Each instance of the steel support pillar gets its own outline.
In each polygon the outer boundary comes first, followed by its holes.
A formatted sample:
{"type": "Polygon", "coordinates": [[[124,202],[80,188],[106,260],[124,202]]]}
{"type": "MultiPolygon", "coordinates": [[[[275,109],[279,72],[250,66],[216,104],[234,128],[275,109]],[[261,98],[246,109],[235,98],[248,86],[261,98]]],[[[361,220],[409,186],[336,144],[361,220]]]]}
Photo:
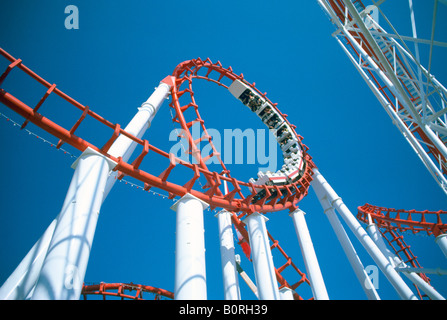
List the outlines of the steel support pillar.
{"type": "Polygon", "coordinates": [[[333,230],[346,256],[358,279],[361,286],[369,300],[380,300],[380,298],[359,257],[346,232],[336,214],[335,211],[326,196],[323,195],[319,189],[315,187],[315,183],[312,182],[311,184],[323,208],[325,214],[328,219],[333,230]]]}
{"type": "MultiPolygon", "coordinates": [[[[49,244],[54,231],[55,226],[61,215],[60,213],[41,238],[35,245],[4,284],[0,290],[0,298],[23,299],[29,296],[36,283],[42,268],[45,256],[47,255],[49,244]],[[3,297],[2,293],[9,293],[3,297]],[[30,265],[30,260],[33,256],[32,262],[30,265]]],[[[170,75],[160,82],[160,84],[146,102],[144,102],[135,116],[125,129],[126,132],[135,136],[141,138],[146,130],[150,127],[151,122],[164,101],[170,93],[174,80],[170,75]]],[[[108,153],[113,156],[117,157],[121,156],[124,161],[128,161],[137,144],[126,136],[120,135],[110,148],[108,153]]],[[[109,175],[103,192],[102,201],[103,202],[116,181],[116,171],[109,175]]],[[[45,299],[43,297],[38,299],[45,299]]]]}
{"type": "MultiPolygon", "coordinates": [[[[164,102],[168,97],[174,80],[169,76],[162,80],[159,85],[148,99],[142,104],[137,113],[129,123],[124,130],[128,133],[136,137],[141,139],[151,124],[156,114],[164,102]]],[[[111,155],[115,157],[122,157],[123,161],[127,162],[138,144],[124,135],[120,135],[110,148],[108,152],[111,155]]],[[[114,171],[111,175],[107,182],[105,190],[105,198],[115,183],[118,172],[114,171]]]]}
{"type": "Polygon", "coordinates": [[[435,238],[435,242],[437,243],[441,250],[444,254],[447,259],[447,234],[440,234],[435,238]]]}
{"type": "Polygon", "coordinates": [[[220,245],[221,261],[223,278],[224,294],[224,300],[241,300],[238,278],[238,275],[235,258],[235,250],[233,236],[232,225],[230,213],[226,210],[221,210],[216,215],[218,222],[220,245]]]}
{"type": "Polygon", "coordinates": [[[190,194],[186,194],[171,207],[176,213],[175,272],[174,297],[177,300],[207,300],[207,295],[206,276],[205,253],[204,224],[203,212],[209,205],[190,194]]]}
{"type": "Polygon", "coordinates": [[[115,167],[116,163],[92,149],[88,148],[73,165],[75,172],[67,193],[62,210],[58,218],[51,242],[32,296],[32,300],[78,300],[80,295],[91,249],[94,235],[102,201],[105,184],[111,170],[115,167]]]}
{"type": "Polygon", "coordinates": [[[306,214],[301,210],[297,209],[290,213],[290,216],[293,220],[294,225],[303,257],[306,269],[312,289],[313,295],[316,300],[329,300],[328,294],[326,288],[313,245],[307,225],[304,215],[306,214]]]}
{"type": "Polygon", "coordinates": [[[398,294],[403,300],[418,299],[409,288],[377,246],[362,227],[358,221],[324,178],[318,170],[314,170],[313,184],[321,193],[322,198],[327,197],[330,203],[340,215],[359,241],[376,263],[381,271],[383,272],[398,294]]]}
{"type": "Polygon", "coordinates": [[[280,300],[294,300],[293,294],[293,290],[287,287],[282,287],[284,288],[279,289],[280,296],[280,300]]]}
{"type": "Polygon", "coordinates": [[[278,285],[269,242],[266,226],[266,222],[268,219],[262,214],[256,212],[249,215],[243,222],[247,225],[254,269],[259,299],[262,300],[280,300],[278,285]]]}
{"type": "MultiPolygon", "coordinates": [[[[383,238],[377,226],[373,223],[369,223],[367,227],[367,231],[382,252],[389,260],[395,269],[398,268],[403,268],[408,267],[399,257],[389,250],[385,243],[383,238]]],[[[404,272],[404,275],[412,282],[428,295],[430,299],[435,300],[445,300],[445,298],[441,295],[430,285],[426,282],[415,272],[404,272]]]]}
{"type": "Polygon", "coordinates": [[[27,298],[33,289],[39,276],[42,265],[48,250],[49,245],[53,235],[57,221],[55,218],[44,233],[27,254],[14,271],[5,282],[0,289],[0,300],[23,300],[27,298]]]}

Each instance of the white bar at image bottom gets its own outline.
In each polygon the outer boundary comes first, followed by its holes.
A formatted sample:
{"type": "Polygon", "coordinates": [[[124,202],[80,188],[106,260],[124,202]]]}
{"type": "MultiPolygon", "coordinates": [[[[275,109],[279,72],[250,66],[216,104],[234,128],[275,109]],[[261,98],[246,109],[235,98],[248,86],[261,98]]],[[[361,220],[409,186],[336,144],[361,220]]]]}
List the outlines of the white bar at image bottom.
{"type": "Polygon", "coordinates": [[[170,208],[176,212],[176,229],[175,252],[175,271],[174,298],[177,300],[207,300],[207,294],[205,255],[204,222],[203,212],[209,205],[190,194],[186,194],[170,208]]]}

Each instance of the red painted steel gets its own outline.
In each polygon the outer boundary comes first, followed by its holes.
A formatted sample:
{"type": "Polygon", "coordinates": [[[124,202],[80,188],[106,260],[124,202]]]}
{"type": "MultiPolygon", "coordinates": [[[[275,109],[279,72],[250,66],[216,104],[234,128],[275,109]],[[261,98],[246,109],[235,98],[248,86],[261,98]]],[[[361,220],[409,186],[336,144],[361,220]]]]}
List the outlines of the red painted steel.
{"type": "MultiPolygon", "coordinates": [[[[405,263],[415,268],[422,268],[417,258],[411,250],[410,246],[405,242],[404,237],[400,232],[410,232],[414,234],[423,233],[430,235],[437,236],[447,232],[447,224],[441,220],[447,221],[447,211],[427,211],[407,210],[388,208],[366,204],[358,207],[358,213],[357,218],[361,221],[367,224],[374,223],[379,227],[379,230],[385,240],[399,258],[405,263]]],[[[430,284],[430,280],[424,273],[419,273],[422,279],[430,284]]],[[[417,293],[422,300],[425,297],[416,285],[417,293]]]]}
{"type": "Polygon", "coordinates": [[[437,236],[444,233],[447,233],[447,211],[430,211],[426,210],[422,211],[397,209],[381,207],[368,204],[358,207],[358,213],[357,218],[361,221],[368,223],[368,215],[370,216],[373,222],[377,224],[380,228],[384,228],[388,230],[397,230],[401,232],[409,231],[415,234],[422,232],[431,235],[437,236]]]}
{"type": "Polygon", "coordinates": [[[86,285],[84,284],[82,289],[81,294],[86,301],[88,295],[99,295],[103,296],[104,301],[107,296],[112,297],[117,297],[123,299],[142,300],[146,300],[143,295],[145,293],[149,293],[154,294],[154,300],[158,300],[162,297],[170,299],[174,299],[174,295],[172,292],[162,289],[150,286],[130,283],[99,283],[101,284],[86,285]],[[135,290],[135,294],[131,293],[135,290]]]}
{"type": "MultiPolygon", "coordinates": [[[[59,139],[57,149],[65,142],[82,152],[89,147],[116,162],[114,170],[119,171],[118,177],[130,176],[142,182],[146,191],[154,187],[167,191],[171,198],[189,193],[210,204],[211,209],[218,207],[224,208],[233,213],[231,218],[234,226],[244,239],[239,242],[247,253],[249,241],[245,225],[240,221],[243,217],[254,212],[264,213],[296,208],[299,201],[307,195],[315,166],[307,152],[308,148],[303,143],[303,157],[306,162],[304,174],[298,181],[281,187],[288,191],[281,195],[277,186],[262,186],[266,195],[253,204],[252,199],[258,193],[252,183],[240,181],[232,177],[220,158],[222,169],[221,173],[209,171],[205,163],[209,158],[202,159],[189,130],[193,123],[199,122],[208,138],[206,129],[198,111],[191,85],[193,79],[203,79],[228,89],[222,81],[226,78],[232,81],[237,79],[245,83],[266,100],[282,115],[298,138],[303,138],[295,133],[296,126],[289,123],[286,118],[277,108],[277,104],[272,102],[252,84],[245,81],[242,74],[238,76],[230,68],[223,68],[220,62],[213,63],[209,60],[194,59],[184,62],[177,66],[172,76],[167,76],[163,81],[172,87],[171,94],[173,99],[170,105],[176,112],[173,121],[179,123],[184,130],[191,147],[190,151],[198,161],[198,165],[186,162],[152,145],[146,140],[140,139],[124,131],[119,124],[112,123],[72,98],[25,66],[20,59],[16,59],[0,47],[0,54],[11,62],[0,78],[1,86],[13,69],[17,68],[45,87],[47,91],[34,108],[29,106],[6,90],[0,87],[0,102],[25,118],[22,129],[30,122],[59,139]],[[39,112],[44,109],[44,103],[50,94],[56,94],[71,105],[82,111],[82,114],[69,130],[39,112]],[[107,153],[110,147],[119,135],[125,135],[141,146],[143,150],[131,164],[125,162],[120,158],[115,158],[107,153]],[[76,130],[87,117],[95,120],[95,126],[105,126],[113,132],[110,138],[100,147],[76,135],[76,130]],[[166,169],[158,176],[142,170],[139,166],[150,150],[166,159],[166,169]],[[173,183],[168,180],[178,164],[191,170],[193,176],[183,184],[173,183]],[[192,106],[198,117],[187,123],[182,113],[192,106]],[[180,105],[179,98],[185,94],[189,94],[191,101],[188,105],[180,105]],[[232,190],[225,195],[221,192],[220,187],[225,180],[232,190]],[[202,176],[207,180],[206,191],[195,182],[202,176]],[[205,77],[196,73],[202,68],[207,70],[205,77]],[[220,75],[217,79],[209,77],[212,71],[220,75]],[[179,90],[184,81],[189,85],[187,89],[179,90]]],[[[89,294],[115,295],[120,297],[138,299],[139,293],[134,297],[123,292],[138,287],[139,292],[154,290],[159,294],[172,298],[172,293],[151,287],[128,284],[102,284],[91,286],[84,286],[83,291],[84,297],[89,294]],[[118,289],[118,293],[109,291],[118,289]]],[[[295,289],[302,283],[310,284],[304,273],[299,270],[276,241],[274,240],[273,248],[277,248],[287,260],[286,264],[275,271],[280,285],[295,289]],[[300,276],[300,280],[290,286],[281,273],[290,264],[300,276]]],[[[213,152],[210,157],[221,157],[209,138],[213,152]]],[[[302,299],[299,295],[295,294],[295,299],[302,299]]]]}
{"type": "MultiPolygon", "coordinates": [[[[379,230],[385,240],[395,253],[405,264],[410,265],[414,268],[422,268],[417,258],[413,253],[409,245],[404,241],[404,237],[396,230],[389,229],[379,228],[379,230]]],[[[419,275],[425,282],[430,283],[430,279],[426,276],[428,275],[422,273],[418,273],[419,275]]],[[[416,285],[414,285],[416,289],[418,296],[422,299],[426,297],[416,285]]]]}
{"type": "MultiPolygon", "coordinates": [[[[181,63],[175,70],[172,76],[166,77],[163,81],[167,83],[175,84],[172,89],[172,101],[171,106],[177,111],[173,121],[180,123],[190,143],[191,151],[196,157],[199,164],[190,164],[124,131],[119,124],[114,124],[94,112],[88,107],[83,105],[67,95],[54,85],[47,82],[24,65],[20,59],[16,59],[0,48],[0,54],[12,62],[0,78],[3,82],[14,68],[18,68],[47,88],[47,92],[38,105],[39,111],[45,108],[41,106],[50,94],[55,94],[82,111],[82,115],[70,129],[66,129],[37,111],[4,89],[0,87],[0,101],[11,109],[26,119],[24,125],[31,122],[59,139],[58,148],[65,142],[83,152],[88,146],[118,163],[114,170],[121,171],[120,177],[127,175],[143,182],[146,190],[155,187],[166,191],[172,196],[182,196],[189,193],[208,203],[212,209],[218,207],[232,211],[247,214],[254,212],[269,212],[295,208],[300,200],[307,195],[315,166],[307,152],[308,148],[304,146],[304,156],[307,165],[302,178],[291,184],[283,187],[287,192],[283,195],[269,199],[272,193],[278,191],[276,186],[263,186],[267,194],[260,200],[254,204],[250,201],[258,193],[252,183],[240,181],[232,177],[221,160],[222,172],[218,173],[209,171],[205,164],[206,159],[202,159],[189,130],[192,122],[200,122],[207,137],[204,121],[200,116],[191,88],[179,90],[183,82],[188,81],[190,85],[194,78],[204,79],[227,88],[221,81],[225,77],[232,80],[237,79],[243,80],[243,75],[236,76],[230,67],[226,69],[221,66],[220,62],[214,64],[208,59],[204,61],[197,59],[181,63]],[[119,158],[115,158],[106,153],[119,134],[124,135],[141,145],[143,150],[137,161],[131,164],[126,163],[119,158]],[[76,130],[86,117],[92,118],[98,126],[105,126],[113,130],[111,138],[99,147],[75,134],[76,130]],[[167,169],[158,176],[142,170],[138,167],[149,150],[166,158],[167,169]],[[169,182],[169,176],[177,164],[191,169],[193,176],[183,184],[169,182]],[[197,113],[197,119],[187,123],[182,113],[189,107],[193,107],[197,113]],[[183,106],[179,105],[179,97],[188,93],[191,97],[192,103],[183,106]],[[219,187],[224,180],[233,188],[227,195],[223,195],[219,187]],[[196,181],[203,176],[207,181],[207,191],[203,191],[196,181]],[[209,69],[205,77],[196,74],[199,68],[209,69]],[[213,70],[221,75],[217,80],[208,77],[213,70]]],[[[266,93],[262,94],[253,85],[249,86],[267,100],[266,93]]],[[[219,157],[219,154],[210,140],[213,151],[213,156],[219,157]]],[[[291,125],[293,131],[295,126],[291,125]]],[[[276,109],[276,104],[272,104],[276,109]]]]}

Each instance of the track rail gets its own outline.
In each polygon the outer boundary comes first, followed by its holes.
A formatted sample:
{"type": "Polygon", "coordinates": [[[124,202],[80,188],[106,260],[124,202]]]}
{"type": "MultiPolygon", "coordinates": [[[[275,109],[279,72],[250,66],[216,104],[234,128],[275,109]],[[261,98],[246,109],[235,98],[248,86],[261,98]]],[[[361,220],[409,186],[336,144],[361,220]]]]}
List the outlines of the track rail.
{"type": "MultiPolygon", "coordinates": [[[[447,211],[437,211],[435,212],[426,210],[422,211],[397,209],[374,206],[366,203],[365,205],[358,207],[358,213],[357,218],[362,222],[366,224],[375,223],[379,228],[379,230],[389,246],[400,259],[406,264],[411,266],[416,269],[422,269],[417,257],[413,253],[409,245],[405,242],[404,237],[400,232],[416,234],[423,233],[428,235],[432,235],[436,237],[447,232],[447,225],[445,221],[447,218],[447,211]]],[[[424,281],[430,284],[430,278],[425,274],[421,272],[419,275],[424,281]]],[[[417,286],[415,286],[419,297],[422,299],[425,297],[421,292],[417,286]]]]}
{"type": "Polygon", "coordinates": [[[174,295],[172,292],[162,289],[150,286],[130,283],[102,283],[98,284],[83,285],[81,294],[86,301],[87,297],[91,295],[97,295],[103,296],[104,301],[108,297],[114,297],[123,299],[140,300],[147,300],[143,295],[149,293],[154,295],[154,300],[159,300],[163,297],[169,299],[174,299],[174,295]]]}
{"type": "MultiPolygon", "coordinates": [[[[397,230],[387,229],[379,229],[379,230],[383,237],[394,252],[405,264],[410,265],[414,268],[418,269],[422,268],[417,258],[413,253],[409,245],[405,241],[403,236],[397,230]]],[[[426,274],[422,273],[418,273],[421,278],[426,282],[430,284],[430,278],[426,274]]],[[[419,288],[415,285],[418,295],[422,300],[424,297],[419,288]]]]}
{"type": "Polygon", "coordinates": [[[441,234],[447,233],[447,211],[431,211],[425,210],[423,211],[388,208],[366,204],[365,205],[358,207],[358,213],[357,218],[364,223],[368,223],[369,216],[379,227],[389,230],[397,230],[400,232],[410,232],[414,234],[425,233],[428,235],[434,235],[435,237],[441,234]]]}
{"type": "MultiPolygon", "coordinates": [[[[231,211],[233,224],[248,245],[249,241],[245,226],[241,221],[243,217],[254,212],[264,213],[296,208],[299,201],[307,195],[315,166],[307,152],[308,148],[302,143],[302,137],[295,132],[296,127],[288,122],[287,116],[279,111],[277,104],[272,102],[252,84],[243,79],[243,75],[236,75],[231,68],[223,68],[220,62],[213,63],[209,60],[196,59],[187,61],[178,65],[174,72],[163,81],[170,81],[172,102],[169,106],[175,110],[174,122],[180,124],[189,142],[191,153],[198,159],[198,164],[192,164],[154,146],[144,139],[140,139],[123,130],[120,124],[110,122],[87,106],[70,97],[55,85],[45,80],[23,64],[22,60],[15,58],[0,47],[0,54],[10,62],[7,68],[0,77],[0,102],[24,118],[22,130],[31,122],[58,139],[57,149],[66,143],[82,152],[89,147],[116,162],[114,170],[119,172],[118,179],[128,175],[144,183],[144,188],[147,192],[153,187],[168,191],[170,199],[188,193],[210,204],[211,209],[218,207],[231,211]],[[198,106],[195,102],[192,87],[192,79],[202,79],[228,89],[223,80],[239,81],[263,101],[279,119],[286,131],[296,144],[295,153],[299,155],[294,159],[288,149],[283,152],[288,164],[299,162],[300,168],[294,172],[282,171],[272,175],[274,179],[281,179],[281,183],[259,183],[239,181],[231,176],[210,138],[209,141],[213,151],[209,158],[202,158],[189,130],[193,123],[199,122],[207,137],[204,121],[200,116],[198,106]],[[35,106],[30,106],[11,93],[5,90],[3,85],[14,68],[20,70],[46,88],[46,92],[35,106]],[[45,102],[52,93],[67,101],[69,108],[75,108],[81,111],[81,115],[69,130],[44,115],[45,102]],[[121,157],[115,158],[107,152],[119,135],[124,135],[139,145],[142,151],[132,163],[124,162],[121,157]],[[85,119],[94,120],[94,125],[107,128],[110,132],[110,137],[98,146],[76,135],[78,128],[83,125],[85,119]],[[158,174],[152,174],[142,170],[139,166],[149,152],[163,158],[167,168],[158,174]],[[188,168],[193,176],[182,184],[170,182],[170,178],[178,165],[188,168]],[[222,167],[222,172],[210,172],[205,163],[211,157],[217,157],[222,167]],[[183,113],[189,108],[194,108],[197,117],[188,122],[183,113]],[[225,195],[219,190],[224,181],[230,186],[230,191],[225,195]],[[202,177],[206,179],[207,184],[204,188],[196,182],[202,177]],[[189,103],[181,104],[188,95],[189,103]],[[204,75],[199,74],[199,69],[206,70],[204,75]],[[181,88],[185,83],[187,88],[181,88]]],[[[270,238],[273,242],[272,249],[277,248],[286,260],[286,263],[276,270],[276,276],[280,285],[295,289],[303,283],[310,284],[305,274],[300,271],[274,238],[269,234],[270,238]],[[299,280],[290,285],[281,273],[290,265],[299,275],[299,280]]],[[[159,290],[151,287],[119,283],[121,284],[102,284],[83,287],[84,296],[90,294],[112,295],[137,299],[144,290],[159,290]],[[128,295],[123,292],[137,288],[137,296],[128,295]],[[109,290],[117,290],[118,294],[109,290]]],[[[295,299],[303,299],[296,292],[295,299]]],[[[266,123],[273,129],[269,119],[266,123]]]]}
{"type": "MultiPolygon", "coordinates": [[[[23,64],[21,60],[13,57],[1,48],[0,54],[11,62],[0,78],[0,86],[5,81],[12,70],[18,68],[48,89],[37,105],[31,107],[4,89],[0,87],[0,102],[25,118],[22,128],[31,122],[59,139],[58,148],[64,143],[69,144],[82,152],[89,147],[118,163],[114,169],[121,172],[121,178],[125,175],[130,176],[144,183],[146,191],[153,187],[167,191],[171,197],[182,196],[189,193],[210,204],[211,208],[221,207],[234,212],[243,212],[243,215],[255,212],[270,212],[293,208],[307,194],[312,178],[312,170],[315,166],[307,152],[307,147],[303,146],[303,158],[307,162],[301,178],[289,184],[283,184],[280,189],[277,185],[255,185],[251,182],[243,182],[232,177],[221,160],[222,172],[212,172],[208,170],[205,163],[207,159],[202,159],[188,130],[192,122],[187,123],[182,113],[189,107],[195,107],[198,117],[192,121],[204,122],[200,117],[191,89],[179,90],[182,83],[186,81],[192,82],[192,78],[202,78],[220,85],[224,86],[220,81],[207,77],[199,76],[189,71],[196,66],[213,71],[220,72],[221,78],[226,77],[230,79],[243,79],[242,76],[237,76],[231,71],[231,67],[226,69],[218,63],[214,64],[209,61],[193,60],[181,64],[174,70],[175,84],[172,90],[173,103],[170,105],[175,109],[177,114],[174,120],[180,123],[190,142],[191,150],[198,160],[199,165],[187,162],[150,144],[147,140],[140,139],[124,131],[119,124],[114,124],[69,96],[52,84],[43,79],[23,64]],[[44,108],[44,103],[50,94],[56,94],[73,106],[82,111],[82,114],[70,129],[65,128],[45,116],[41,112],[44,108]],[[106,153],[119,135],[124,135],[138,144],[143,151],[132,163],[126,163],[120,158],[116,158],[106,153]],[[76,130],[88,118],[95,120],[95,125],[106,127],[111,130],[111,137],[100,147],[76,135],[76,130]],[[142,170],[139,166],[149,152],[161,156],[166,164],[166,169],[157,175],[142,170]],[[177,165],[189,168],[192,176],[182,184],[170,182],[170,175],[174,172],[177,165]],[[179,98],[187,92],[193,101],[186,105],[180,105],[179,98]],[[224,196],[219,188],[225,180],[232,190],[224,196]],[[207,179],[206,191],[202,191],[197,182],[200,177],[207,179]],[[262,189],[263,193],[261,197],[258,189],[262,189]],[[258,195],[257,202],[252,200],[258,195]]],[[[265,99],[265,94],[261,94],[254,86],[249,85],[265,99]]],[[[294,126],[289,124],[295,135],[301,139],[294,131],[294,126]]],[[[219,156],[213,145],[214,156],[219,156]]],[[[277,110],[276,104],[269,103],[277,110]]]]}
{"type": "Polygon", "coordinates": [[[267,97],[266,93],[262,93],[252,84],[245,81],[243,75],[236,75],[231,68],[224,68],[220,62],[213,63],[210,59],[203,60],[199,58],[180,63],[173,72],[176,82],[172,92],[172,102],[170,106],[176,111],[173,121],[181,125],[183,137],[187,139],[189,144],[189,152],[196,158],[199,168],[207,171],[206,162],[212,158],[218,161],[222,168],[221,174],[205,175],[208,189],[207,194],[217,197],[221,197],[222,193],[219,187],[225,179],[232,190],[223,198],[235,200],[238,196],[241,202],[240,210],[231,210],[236,212],[240,211],[251,213],[255,211],[260,212],[278,211],[292,208],[307,194],[313,174],[312,170],[315,166],[307,152],[308,148],[302,144],[302,137],[295,132],[296,127],[287,121],[287,116],[279,111],[276,103],[272,103],[267,97]],[[257,185],[251,181],[247,182],[239,181],[233,178],[223,162],[219,152],[213,144],[212,140],[205,127],[205,121],[200,117],[199,107],[196,102],[192,85],[194,79],[202,79],[216,84],[226,89],[230,89],[230,85],[225,84],[226,80],[232,82],[238,81],[248,88],[280,117],[300,146],[300,151],[305,164],[299,179],[278,185],[270,184],[257,185]],[[195,123],[199,123],[204,133],[200,141],[194,139],[190,130],[195,123]],[[204,141],[209,144],[212,153],[204,158],[200,154],[197,144],[204,141]],[[194,109],[194,118],[186,119],[185,112],[190,108],[194,109]],[[250,189],[250,194],[244,195],[243,187],[250,189]]]}

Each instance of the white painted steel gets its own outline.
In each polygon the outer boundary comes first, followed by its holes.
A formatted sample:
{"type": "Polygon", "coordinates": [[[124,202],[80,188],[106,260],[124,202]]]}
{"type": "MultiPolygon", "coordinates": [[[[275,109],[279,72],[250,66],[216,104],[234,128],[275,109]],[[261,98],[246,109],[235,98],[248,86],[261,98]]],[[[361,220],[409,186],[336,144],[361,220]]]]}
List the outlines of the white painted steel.
{"type": "MultiPolygon", "coordinates": [[[[366,230],[382,252],[389,260],[392,265],[396,268],[407,267],[407,266],[401,259],[388,249],[386,245],[380,232],[377,227],[374,223],[370,223],[367,227],[366,230]]],[[[436,300],[445,300],[445,298],[441,295],[430,285],[426,282],[415,272],[405,272],[404,275],[411,281],[426,293],[431,299],[436,300]]]]}
{"type": "Polygon", "coordinates": [[[332,205],[340,215],[362,245],[373,259],[392,285],[400,297],[405,300],[417,299],[413,292],[407,288],[408,287],[391,264],[362,227],[358,221],[324,178],[319,171],[315,169],[313,178],[314,184],[328,199],[332,205]]]}
{"type": "Polygon", "coordinates": [[[298,238],[306,269],[307,273],[315,300],[329,300],[329,298],[315,251],[310,235],[304,215],[306,214],[300,209],[295,209],[290,215],[293,221],[296,233],[298,238]]]}
{"type": "Polygon", "coordinates": [[[284,288],[279,289],[280,296],[280,300],[294,300],[293,294],[293,290],[287,287],[282,287],[284,288]]]}
{"type": "Polygon", "coordinates": [[[5,282],[0,289],[0,300],[25,300],[34,287],[39,276],[42,265],[48,250],[49,245],[54,232],[57,221],[55,218],[41,237],[30,250],[14,271],[5,282]]]}
{"type": "Polygon", "coordinates": [[[344,228],[338,218],[326,195],[312,181],[311,185],[318,198],[319,201],[323,208],[324,212],[329,220],[330,224],[336,235],[338,240],[342,247],[346,256],[366,295],[369,300],[380,300],[380,298],[357,253],[348,236],[344,228]]]}
{"type": "Polygon", "coordinates": [[[116,163],[92,149],[88,148],[74,164],[75,172],[71,182],[48,249],[32,298],[34,300],[78,300],[80,295],[91,249],[94,235],[102,201],[105,184],[110,171],[115,167],[116,163]]]}
{"type": "Polygon", "coordinates": [[[220,210],[215,216],[218,220],[221,259],[224,293],[224,300],[239,300],[241,299],[239,287],[238,275],[235,258],[235,249],[233,237],[232,225],[230,213],[226,210],[220,210]]]}
{"type": "Polygon", "coordinates": [[[400,117],[373,82],[371,78],[359,64],[357,60],[353,58],[339,39],[337,39],[338,42],[360,74],[374,94],[394,123],[398,128],[407,141],[412,147],[415,152],[419,157],[438,184],[447,195],[447,180],[438,167],[432,160],[419,142],[404,123],[400,117]]]}
{"type": "MultiPolygon", "coordinates": [[[[383,97],[380,91],[386,86],[401,104],[404,108],[390,112],[389,103],[380,101],[396,125],[416,152],[443,191],[447,194],[447,177],[440,171],[446,166],[445,158],[432,156],[430,149],[434,146],[443,157],[447,157],[447,148],[444,142],[447,136],[447,123],[445,115],[447,111],[446,98],[447,91],[430,73],[430,61],[428,71],[420,65],[418,44],[421,39],[400,36],[385,16],[385,19],[396,34],[387,33],[377,22],[367,16],[368,8],[359,13],[355,6],[360,10],[358,3],[354,4],[349,1],[344,1],[347,12],[353,17],[353,21],[340,21],[327,1],[317,0],[326,13],[331,17],[331,21],[337,26],[338,30],[333,33],[340,45],[362,75],[365,78],[364,71],[373,71],[375,77],[385,83],[377,85],[372,81],[369,75],[365,79],[375,95],[379,94],[383,97]],[[407,129],[419,127],[430,141],[419,141],[413,132],[407,129]],[[364,49],[358,38],[360,34],[367,40],[373,52],[374,57],[370,56],[364,49]],[[404,40],[414,41],[414,55],[409,49],[404,40]],[[400,74],[396,70],[396,53],[399,53],[399,62],[400,74]],[[348,50],[350,45],[355,46],[353,51],[348,50]],[[340,38],[345,38],[343,44],[340,38]],[[398,39],[402,45],[397,42],[398,39]]],[[[413,36],[417,35],[415,26],[414,13],[411,7],[410,14],[413,36]]],[[[433,28],[431,41],[421,41],[424,43],[440,45],[446,44],[433,41],[433,28]]],[[[435,17],[432,24],[434,28],[435,17]]]]}
{"type": "Polygon", "coordinates": [[[177,300],[207,300],[205,252],[204,225],[203,211],[209,205],[190,194],[186,194],[170,208],[176,212],[175,271],[174,298],[177,300]]]}
{"type": "MultiPolygon", "coordinates": [[[[170,93],[170,86],[164,82],[160,82],[159,86],[155,90],[151,96],[142,104],[137,113],[125,128],[124,131],[136,137],[141,139],[151,124],[155,116],[162,104],[168,97],[170,93]]],[[[108,154],[115,157],[122,157],[123,161],[127,162],[137,146],[137,143],[124,135],[120,135],[109,149],[108,154]]],[[[105,190],[104,198],[107,196],[115,183],[118,172],[113,172],[107,182],[105,190]]]]}
{"type": "Polygon", "coordinates": [[[248,231],[254,270],[259,298],[261,300],[280,300],[279,292],[271,250],[267,233],[266,224],[267,218],[261,214],[256,212],[249,215],[244,221],[247,226],[248,231]]]}
{"type": "MultiPolygon", "coordinates": [[[[45,232],[41,239],[35,245],[10,277],[11,278],[5,290],[16,293],[8,295],[17,299],[23,299],[30,294],[32,288],[37,281],[43,265],[43,261],[48,251],[48,248],[52,235],[49,230],[54,231],[53,223],[45,232]],[[32,255],[37,257],[30,266],[29,259],[32,255]],[[39,248],[38,254],[34,251],[34,247],[39,248]],[[16,292],[22,293],[17,296],[16,292]],[[26,264],[30,268],[25,268],[26,264]]],[[[125,131],[139,138],[143,136],[144,132],[148,129],[152,120],[164,101],[168,97],[170,90],[170,86],[162,81],[159,86],[146,102],[143,103],[139,110],[130,123],[126,126],[125,131]]],[[[122,157],[125,162],[129,159],[136,146],[135,142],[121,134],[112,145],[109,151],[109,154],[116,157],[122,157]]],[[[105,199],[116,181],[116,171],[108,175],[106,184],[102,193],[102,203],[105,199]]],[[[61,214],[55,220],[59,220],[61,214]]]]}
{"type": "Polygon", "coordinates": [[[442,235],[438,235],[435,239],[435,241],[438,245],[444,254],[447,259],[447,234],[440,234],[442,235]]]}
{"type": "Polygon", "coordinates": [[[399,272],[414,272],[428,274],[433,274],[441,276],[447,275],[447,269],[435,268],[416,268],[410,267],[406,266],[408,267],[396,267],[396,270],[399,272]]]}

